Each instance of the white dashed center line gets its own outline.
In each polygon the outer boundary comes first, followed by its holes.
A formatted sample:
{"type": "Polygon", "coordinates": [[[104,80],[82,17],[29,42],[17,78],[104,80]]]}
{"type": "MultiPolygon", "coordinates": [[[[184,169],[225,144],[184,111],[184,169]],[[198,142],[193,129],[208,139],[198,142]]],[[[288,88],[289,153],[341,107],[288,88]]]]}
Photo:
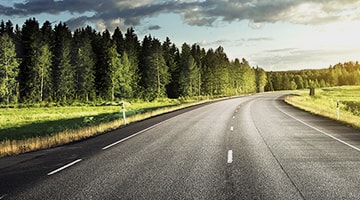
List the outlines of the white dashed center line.
{"type": "Polygon", "coordinates": [[[233,152],[234,151],[230,150],[229,149],[227,159],[227,163],[230,164],[233,162],[233,152]]]}

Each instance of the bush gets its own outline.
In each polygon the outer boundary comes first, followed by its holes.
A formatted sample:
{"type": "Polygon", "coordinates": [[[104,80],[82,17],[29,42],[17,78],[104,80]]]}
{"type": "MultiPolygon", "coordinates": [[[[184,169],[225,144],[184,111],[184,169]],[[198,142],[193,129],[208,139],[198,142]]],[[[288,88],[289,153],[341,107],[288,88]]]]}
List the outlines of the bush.
{"type": "Polygon", "coordinates": [[[356,101],[344,101],[342,102],[345,106],[345,110],[346,110],[354,114],[355,115],[360,116],[360,102],[356,101]]]}

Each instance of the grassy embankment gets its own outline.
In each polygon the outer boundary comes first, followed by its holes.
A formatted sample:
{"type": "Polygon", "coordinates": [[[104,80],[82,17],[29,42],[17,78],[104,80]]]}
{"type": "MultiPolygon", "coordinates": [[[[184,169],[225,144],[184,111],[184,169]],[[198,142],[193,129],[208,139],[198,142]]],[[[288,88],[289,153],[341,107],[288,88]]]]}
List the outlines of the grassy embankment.
{"type": "MultiPolygon", "coordinates": [[[[122,107],[111,105],[109,106],[74,106],[52,107],[9,108],[0,108],[0,157],[10,155],[14,155],[31,151],[48,148],[80,140],[118,128],[124,124],[122,116],[122,107]]],[[[185,101],[164,99],[151,102],[137,102],[125,103],[126,113],[126,121],[129,123],[137,121],[192,105],[197,101],[185,101]]]]}
{"type": "Polygon", "coordinates": [[[309,91],[307,90],[294,92],[295,96],[290,96],[285,99],[285,101],[294,106],[299,108],[310,112],[314,114],[324,116],[350,125],[354,127],[360,128],[360,86],[345,86],[341,87],[325,88],[315,90],[315,96],[311,97],[309,95],[309,91]],[[337,102],[339,99],[339,119],[337,119],[337,102]]]}

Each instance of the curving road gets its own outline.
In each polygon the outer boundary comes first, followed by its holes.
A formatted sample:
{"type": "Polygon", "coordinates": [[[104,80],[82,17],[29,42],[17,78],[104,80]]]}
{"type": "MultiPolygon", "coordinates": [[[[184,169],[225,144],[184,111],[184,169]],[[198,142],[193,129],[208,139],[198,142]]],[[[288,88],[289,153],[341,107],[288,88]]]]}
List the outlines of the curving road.
{"type": "Polygon", "coordinates": [[[227,100],[187,109],[130,125],[122,129],[81,142],[49,150],[35,152],[15,157],[0,158],[0,199],[360,199],[360,131],[327,119],[311,115],[293,108],[282,102],[283,93],[269,93],[227,100]]]}

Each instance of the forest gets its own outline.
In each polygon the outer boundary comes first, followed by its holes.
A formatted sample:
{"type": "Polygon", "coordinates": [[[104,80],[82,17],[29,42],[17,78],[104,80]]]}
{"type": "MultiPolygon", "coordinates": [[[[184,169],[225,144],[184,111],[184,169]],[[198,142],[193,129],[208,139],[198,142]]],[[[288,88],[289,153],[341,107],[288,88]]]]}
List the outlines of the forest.
{"type": "Polygon", "coordinates": [[[77,101],[83,102],[96,101],[113,101],[123,99],[139,99],[149,101],[159,98],[177,98],[181,97],[192,98],[202,96],[227,96],[258,92],[331,86],[360,84],[360,66],[358,62],[339,63],[326,69],[277,72],[267,72],[259,67],[252,67],[245,58],[230,60],[221,46],[216,49],[211,49],[206,50],[197,44],[190,45],[185,43],[179,48],[168,38],[162,41],[148,34],[140,41],[133,28],[128,28],[124,33],[117,27],[112,33],[108,30],[99,33],[90,26],[71,31],[66,24],[61,22],[53,26],[48,20],[41,25],[35,18],[29,18],[20,28],[19,24],[14,27],[11,21],[1,21],[0,26],[0,104],[51,102],[60,102],[71,103],[77,101]]]}
{"type": "Polygon", "coordinates": [[[84,102],[101,100],[110,101],[121,99],[140,99],[149,101],[159,98],[170,98],[208,96],[224,96],[263,91],[267,81],[264,69],[251,67],[246,59],[230,61],[221,45],[216,49],[205,50],[196,44],[191,45],[184,43],[180,49],[167,38],[162,42],[158,39],[150,35],[145,36],[140,42],[133,28],[128,28],[124,34],[118,27],[111,33],[107,30],[101,33],[89,26],[73,31],[69,30],[66,24],[60,22],[53,27],[51,23],[47,21],[42,25],[34,18],[27,19],[21,28],[17,25],[14,27],[11,21],[0,23],[0,100],[3,104],[49,102],[69,102],[80,101],[84,102]]]}

